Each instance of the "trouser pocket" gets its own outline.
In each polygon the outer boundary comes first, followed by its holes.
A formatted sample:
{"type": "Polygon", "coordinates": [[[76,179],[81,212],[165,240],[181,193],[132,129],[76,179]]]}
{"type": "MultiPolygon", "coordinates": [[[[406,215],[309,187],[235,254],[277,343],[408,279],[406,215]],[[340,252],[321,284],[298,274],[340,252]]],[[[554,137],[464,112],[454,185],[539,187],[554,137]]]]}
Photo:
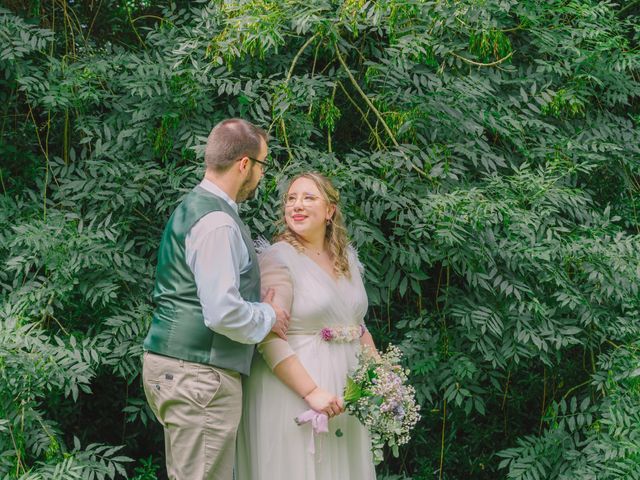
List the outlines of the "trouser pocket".
{"type": "Polygon", "coordinates": [[[189,381],[185,383],[185,389],[184,394],[192,400],[198,406],[205,408],[211,404],[214,400],[221,387],[222,379],[220,372],[213,367],[205,365],[196,365],[194,374],[190,376],[189,381]]]}

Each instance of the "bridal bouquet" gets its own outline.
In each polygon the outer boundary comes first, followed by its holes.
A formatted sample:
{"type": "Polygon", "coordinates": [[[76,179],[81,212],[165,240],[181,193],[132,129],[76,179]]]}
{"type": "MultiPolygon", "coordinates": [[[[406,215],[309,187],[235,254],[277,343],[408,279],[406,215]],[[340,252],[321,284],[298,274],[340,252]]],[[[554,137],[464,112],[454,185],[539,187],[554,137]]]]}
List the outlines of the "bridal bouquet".
{"type": "Polygon", "coordinates": [[[346,411],[359,419],[371,435],[374,464],[379,464],[383,459],[383,446],[387,444],[396,458],[399,454],[398,447],[409,442],[411,431],[420,419],[419,406],[416,402],[414,388],[407,384],[407,372],[399,365],[402,355],[398,347],[390,345],[385,353],[379,358],[374,357],[369,350],[364,349],[359,356],[359,364],[351,376],[347,378],[344,397],[346,411]]]}

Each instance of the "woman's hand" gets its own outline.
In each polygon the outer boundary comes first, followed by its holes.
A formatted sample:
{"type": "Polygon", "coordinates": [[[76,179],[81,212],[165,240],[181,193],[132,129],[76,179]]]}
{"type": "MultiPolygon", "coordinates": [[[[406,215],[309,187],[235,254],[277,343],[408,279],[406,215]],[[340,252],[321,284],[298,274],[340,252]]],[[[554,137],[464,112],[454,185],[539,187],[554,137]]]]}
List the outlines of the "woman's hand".
{"type": "Polygon", "coordinates": [[[304,399],[312,410],[324,413],[330,418],[338,415],[344,411],[344,405],[342,399],[331,393],[319,387],[317,387],[304,397],[304,399]]]}

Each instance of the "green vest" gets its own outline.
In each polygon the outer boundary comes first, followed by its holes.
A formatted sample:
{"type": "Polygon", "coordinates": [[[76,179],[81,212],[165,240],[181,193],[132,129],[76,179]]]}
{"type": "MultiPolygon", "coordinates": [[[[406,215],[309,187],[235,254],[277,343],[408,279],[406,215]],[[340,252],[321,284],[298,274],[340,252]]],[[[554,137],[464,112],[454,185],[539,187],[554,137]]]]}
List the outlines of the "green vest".
{"type": "Polygon", "coordinates": [[[193,273],[186,262],[185,238],[197,221],[210,212],[222,211],[230,215],[238,224],[250,257],[250,268],[240,275],[239,293],[245,301],[259,302],[260,292],[260,280],[257,257],[249,231],[232,207],[225,201],[197,185],[178,206],[171,216],[165,228],[159,248],[155,287],[153,297],[156,306],[149,331],[144,342],[144,350],[171,357],[229,369],[248,375],[255,345],[241,344],[209,329],[204,323],[204,318],[193,273]]]}

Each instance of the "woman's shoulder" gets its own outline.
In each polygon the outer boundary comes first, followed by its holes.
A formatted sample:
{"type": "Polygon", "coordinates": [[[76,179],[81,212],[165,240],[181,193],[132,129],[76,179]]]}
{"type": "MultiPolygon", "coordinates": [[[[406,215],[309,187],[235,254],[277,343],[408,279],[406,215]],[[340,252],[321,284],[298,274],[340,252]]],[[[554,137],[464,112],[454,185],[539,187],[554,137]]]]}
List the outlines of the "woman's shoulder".
{"type": "Polygon", "coordinates": [[[364,266],[361,262],[359,258],[357,250],[353,244],[349,244],[346,249],[347,253],[347,257],[349,262],[349,265],[352,271],[357,270],[361,278],[364,274],[364,266]]]}
{"type": "Polygon", "coordinates": [[[295,249],[288,241],[280,240],[270,246],[267,250],[271,252],[284,253],[298,253],[295,249]]]}
{"type": "Polygon", "coordinates": [[[268,259],[274,261],[278,261],[282,263],[288,263],[288,261],[292,256],[297,254],[297,253],[293,246],[285,241],[279,241],[264,249],[260,254],[259,257],[261,261],[268,259]]]}

